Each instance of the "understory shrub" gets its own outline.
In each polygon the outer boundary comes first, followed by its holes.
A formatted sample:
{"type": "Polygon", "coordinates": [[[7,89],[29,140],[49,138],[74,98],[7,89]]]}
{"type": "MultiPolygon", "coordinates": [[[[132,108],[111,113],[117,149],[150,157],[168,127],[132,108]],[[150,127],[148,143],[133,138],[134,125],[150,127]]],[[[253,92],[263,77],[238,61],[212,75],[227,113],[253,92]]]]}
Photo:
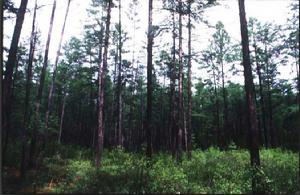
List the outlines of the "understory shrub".
{"type": "MultiPolygon", "coordinates": [[[[43,159],[42,165],[36,174],[27,178],[28,185],[34,185],[46,189],[51,192],[60,193],[106,193],[110,192],[123,193],[154,193],[158,192],[165,193],[248,193],[252,193],[252,177],[256,178],[258,182],[258,189],[266,193],[294,193],[300,191],[298,172],[298,165],[299,161],[298,154],[292,152],[279,149],[264,149],[260,150],[261,166],[254,169],[250,166],[250,157],[248,151],[239,149],[225,151],[221,151],[212,147],[204,151],[200,150],[196,150],[192,151],[190,160],[184,153],[181,162],[177,162],[173,159],[171,154],[161,152],[153,155],[151,160],[147,159],[143,153],[133,153],[125,152],[122,148],[118,148],[111,150],[104,150],[101,166],[97,168],[93,159],[92,151],[88,149],[79,148],[63,145],[55,145],[52,147],[57,148],[55,152],[49,152],[43,159]]],[[[4,173],[5,178],[8,174],[4,173]]]]}

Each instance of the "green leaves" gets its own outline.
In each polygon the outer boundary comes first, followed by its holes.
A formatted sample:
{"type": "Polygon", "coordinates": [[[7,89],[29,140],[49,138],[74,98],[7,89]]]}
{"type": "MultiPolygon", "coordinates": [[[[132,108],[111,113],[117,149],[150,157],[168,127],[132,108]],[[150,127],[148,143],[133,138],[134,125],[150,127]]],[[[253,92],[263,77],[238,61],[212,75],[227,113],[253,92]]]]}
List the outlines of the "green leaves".
{"type": "Polygon", "coordinates": [[[101,167],[98,170],[91,161],[78,158],[64,160],[64,155],[56,155],[44,161],[49,169],[49,175],[60,183],[56,187],[55,192],[67,192],[71,193],[78,192],[104,192],[143,193],[147,192],[158,193],[252,193],[252,187],[251,178],[254,177],[258,180],[258,188],[267,193],[292,193],[299,190],[297,174],[298,162],[297,155],[294,153],[277,149],[267,150],[261,150],[261,167],[251,168],[249,161],[249,153],[245,150],[237,150],[221,151],[215,148],[210,148],[206,151],[198,150],[192,151],[192,157],[189,161],[185,155],[181,164],[177,164],[170,154],[162,153],[157,154],[148,162],[143,154],[137,154],[125,152],[121,147],[110,151],[105,150],[101,167]]]}
{"type": "MultiPolygon", "coordinates": [[[[149,162],[143,154],[126,152],[121,148],[110,150],[104,150],[103,160],[100,168],[96,168],[93,161],[88,160],[92,158],[91,151],[86,149],[68,145],[49,145],[55,152],[46,152],[49,156],[44,158],[43,165],[37,174],[37,178],[27,178],[28,185],[35,182],[39,187],[48,188],[49,183],[52,179],[53,184],[50,190],[56,193],[98,193],[108,192],[127,193],[212,193],[252,193],[252,187],[251,178],[254,177],[258,180],[258,188],[267,193],[293,193],[300,190],[298,183],[298,157],[296,153],[279,149],[261,150],[261,167],[254,168],[250,167],[248,150],[236,150],[221,151],[212,147],[205,151],[199,150],[192,151],[192,156],[189,160],[185,154],[181,163],[177,163],[170,154],[164,153],[155,154],[149,162]]],[[[7,173],[2,174],[7,178],[7,173]]]]}

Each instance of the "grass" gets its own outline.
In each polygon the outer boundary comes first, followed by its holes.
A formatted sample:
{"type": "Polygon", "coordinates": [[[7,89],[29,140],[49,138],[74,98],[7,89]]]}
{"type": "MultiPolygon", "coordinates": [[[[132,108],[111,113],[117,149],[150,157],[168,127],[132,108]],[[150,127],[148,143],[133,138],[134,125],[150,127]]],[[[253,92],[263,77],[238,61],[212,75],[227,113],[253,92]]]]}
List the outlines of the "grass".
{"type": "MultiPolygon", "coordinates": [[[[93,156],[93,150],[67,145],[54,145],[45,148],[49,149],[43,153],[44,157],[40,167],[36,170],[32,170],[28,172],[25,182],[13,185],[14,177],[18,177],[14,162],[11,167],[3,167],[4,193],[33,192],[74,193],[98,193],[103,192],[136,193],[156,192],[167,193],[251,193],[251,179],[254,173],[249,164],[249,153],[245,150],[235,150],[221,151],[215,148],[209,148],[207,151],[197,150],[192,151],[192,156],[190,160],[184,155],[181,163],[177,163],[170,154],[164,153],[155,154],[151,160],[147,160],[143,154],[126,152],[121,149],[105,150],[103,156],[101,167],[97,169],[94,165],[93,156]]],[[[279,149],[260,150],[261,163],[261,167],[255,174],[259,180],[260,188],[267,193],[295,193],[300,191],[298,173],[298,165],[299,161],[298,154],[292,152],[279,149]]]]}

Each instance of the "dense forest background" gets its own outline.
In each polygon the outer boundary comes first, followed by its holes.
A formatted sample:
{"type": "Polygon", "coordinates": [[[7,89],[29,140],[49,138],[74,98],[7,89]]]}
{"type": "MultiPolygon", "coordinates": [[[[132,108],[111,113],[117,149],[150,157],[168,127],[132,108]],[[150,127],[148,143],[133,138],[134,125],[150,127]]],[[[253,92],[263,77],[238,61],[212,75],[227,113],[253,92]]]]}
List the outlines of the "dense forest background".
{"type": "Polygon", "coordinates": [[[69,10],[74,0],[67,0],[62,26],[55,58],[48,58],[56,9],[56,0],[46,3],[35,0],[35,7],[27,9],[28,0],[16,1],[4,0],[2,19],[15,21],[13,34],[8,36],[3,27],[4,39],[11,38],[10,47],[3,47],[1,74],[2,102],[1,106],[2,138],[2,187],[4,193],[44,190],[54,192],[184,192],[204,193],[290,192],[299,192],[299,134],[300,130],[299,21],[299,1],[291,1],[285,25],[279,25],[245,16],[245,9],[244,0],[238,0],[241,43],[232,38],[221,21],[211,24],[204,16],[207,10],[221,3],[216,0],[175,0],[147,0],[148,18],[139,18],[139,6],[147,1],[130,0],[91,0],[87,11],[88,19],[82,29],[82,36],[64,40],[64,30],[73,19],[68,17],[69,10]],[[213,35],[206,40],[206,48],[198,51],[193,34],[195,27],[200,24],[213,30],[213,35]],[[49,24],[47,39],[42,44],[38,20],[40,8],[49,7],[51,14],[45,23],[49,24]],[[140,23],[148,24],[145,40],[141,43],[136,36],[140,23]],[[280,79],[281,67],[289,68],[295,77],[280,79]],[[161,12],[166,16],[160,25],[154,25],[153,21],[161,12]],[[23,28],[31,29],[30,37],[21,40],[23,28]],[[23,26],[24,17],[32,17],[31,26],[23,26]],[[242,82],[235,82],[230,79],[235,76],[243,77],[242,82]],[[206,74],[198,75],[192,73],[195,67],[206,74]],[[161,4],[159,11],[152,8],[155,3],[161,4]],[[129,10],[122,10],[124,4],[129,4],[129,10]]]}

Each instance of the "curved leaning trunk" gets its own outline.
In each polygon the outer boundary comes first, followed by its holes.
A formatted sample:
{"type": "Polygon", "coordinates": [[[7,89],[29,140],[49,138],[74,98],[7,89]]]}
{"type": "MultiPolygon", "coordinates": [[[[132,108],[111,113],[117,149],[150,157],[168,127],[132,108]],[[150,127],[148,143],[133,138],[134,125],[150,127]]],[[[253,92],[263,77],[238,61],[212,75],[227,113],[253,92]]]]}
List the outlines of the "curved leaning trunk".
{"type": "Polygon", "coordinates": [[[56,8],[56,0],[54,0],[53,4],[52,11],[50,19],[50,23],[49,27],[48,34],[45,51],[44,56],[43,66],[41,72],[40,81],[38,86],[38,90],[36,98],[35,107],[35,120],[32,137],[31,139],[29,157],[29,165],[32,166],[34,161],[34,159],[33,159],[36,152],[37,132],[38,124],[40,119],[39,117],[40,107],[42,96],[44,85],[47,67],[48,65],[48,59],[49,47],[51,39],[53,25],[55,12],[56,8]]]}
{"type": "Polygon", "coordinates": [[[58,143],[61,143],[61,138],[63,126],[64,118],[65,111],[66,101],[67,95],[65,91],[64,93],[63,102],[61,114],[60,123],[59,134],[58,139],[58,143]]]}
{"type": "Polygon", "coordinates": [[[49,91],[47,106],[47,108],[45,120],[45,125],[47,129],[48,126],[49,117],[52,107],[52,98],[55,92],[55,82],[57,70],[57,66],[60,54],[61,47],[64,34],[65,27],[67,18],[69,11],[70,4],[71,0],[68,0],[67,8],[66,11],[64,19],[64,21],[61,33],[60,38],[58,49],[56,55],[55,63],[54,66],[52,79],[49,91]]]}

